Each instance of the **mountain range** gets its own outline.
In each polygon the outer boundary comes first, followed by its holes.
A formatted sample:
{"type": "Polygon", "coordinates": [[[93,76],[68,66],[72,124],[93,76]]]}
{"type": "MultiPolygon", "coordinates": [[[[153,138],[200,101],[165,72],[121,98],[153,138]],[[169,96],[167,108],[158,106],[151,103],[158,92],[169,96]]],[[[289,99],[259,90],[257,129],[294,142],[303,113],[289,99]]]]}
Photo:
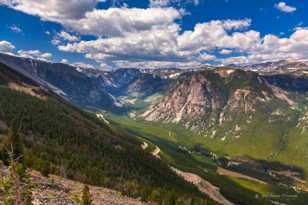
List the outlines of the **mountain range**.
{"type": "MultiPolygon", "coordinates": [[[[2,106],[7,105],[6,110],[0,121],[0,127],[8,127],[15,117],[14,108],[9,106],[9,102],[16,101],[17,113],[21,114],[24,106],[32,113],[43,113],[38,117],[42,122],[32,125],[27,124],[22,129],[25,136],[32,135],[25,142],[29,150],[29,158],[49,162],[53,165],[55,173],[59,174],[62,163],[58,158],[49,157],[52,153],[65,156],[65,166],[72,167],[66,175],[71,178],[96,184],[97,175],[93,174],[102,170],[102,184],[124,191],[132,184],[141,191],[132,196],[147,192],[142,188],[147,185],[153,188],[149,192],[166,186],[173,191],[193,194],[196,198],[203,196],[175,175],[165,163],[171,164],[166,153],[176,151],[176,157],[179,153],[185,157],[204,157],[220,168],[241,173],[281,188],[277,181],[282,180],[285,186],[294,186],[300,193],[305,191],[308,169],[306,161],[308,154],[308,65],[306,61],[297,62],[285,61],[271,62],[252,65],[231,65],[224,67],[206,66],[191,70],[171,69],[120,69],[112,71],[105,71],[78,67],[61,63],[54,63],[18,57],[0,53],[1,70],[0,81],[2,88],[2,106]],[[143,126],[153,126],[149,129],[164,129],[168,131],[167,137],[162,130],[158,134],[169,147],[162,151],[162,159],[152,159],[152,156],[140,154],[141,142],[134,137],[141,135],[135,122],[143,126]],[[93,163],[79,167],[79,160],[75,160],[74,151],[85,149],[84,160],[89,161],[92,148],[96,153],[93,163]],[[102,155],[106,161],[104,167],[97,164],[98,160],[102,155]],[[62,134],[65,138],[52,140],[54,133],[62,134]],[[93,119],[91,113],[104,117],[104,121],[93,119]],[[100,135],[92,139],[93,130],[99,130],[100,135]],[[175,190],[176,183],[182,183],[183,189],[175,190]],[[53,125],[53,130],[45,130],[49,123],[53,125]],[[56,146],[56,150],[46,149],[48,145],[56,146]],[[47,150],[45,154],[37,154],[43,149],[47,150]],[[121,176],[127,182],[122,186],[121,176]],[[115,183],[108,184],[107,180],[115,180],[115,183]],[[131,126],[123,128],[123,122],[131,126]],[[63,150],[72,150],[64,155],[63,150]],[[165,176],[167,186],[162,182],[165,176]],[[37,140],[42,142],[29,145],[37,140]],[[78,170],[77,174],[72,174],[73,170],[78,170]],[[120,162],[117,166],[112,161],[120,162]],[[90,178],[83,178],[85,173],[90,178]],[[120,160],[125,155],[125,161],[120,160]],[[57,144],[59,140],[64,144],[57,144]],[[113,174],[112,170],[119,171],[113,174]],[[80,128],[75,131],[73,127],[80,128]],[[64,120],[66,125],[61,125],[64,120]],[[48,140],[44,142],[45,136],[48,140]],[[61,130],[65,130],[64,135],[61,130]],[[82,140],[85,136],[87,140],[82,140]],[[140,175],[140,179],[135,178],[140,175]]],[[[142,138],[143,143],[156,147],[157,138],[142,138]]],[[[223,192],[231,199],[230,190],[227,184],[223,192]]],[[[246,204],[250,193],[237,204],[246,204]]],[[[222,182],[218,178],[214,182],[221,188],[222,182]]],[[[28,116],[32,121],[38,116],[28,116]]],[[[181,200],[190,200],[185,197],[181,200]]],[[[288,204],[294,203],[283,201],[288,204]]]]}

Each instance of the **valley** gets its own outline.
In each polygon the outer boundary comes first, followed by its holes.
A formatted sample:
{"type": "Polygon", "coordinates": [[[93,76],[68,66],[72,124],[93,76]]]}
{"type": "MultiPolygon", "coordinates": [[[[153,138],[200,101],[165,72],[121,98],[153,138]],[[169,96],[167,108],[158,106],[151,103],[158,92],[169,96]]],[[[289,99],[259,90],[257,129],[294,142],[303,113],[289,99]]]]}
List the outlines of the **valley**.
{"type": "MultiPolygon", "coordinates": [[[[288,195],[280,201],[291,204],[305,204],[305,200],[308,196],[306,192],[307,187],[306,182],[302,182],[296,185],[296,191],[291,187],[289,187],[290,179],[277,178],[276,180],[271,178],[269,173],[264,173],[263,168],[249,169],[240,166],[227,166],[226,164],[236,163],[236,161],[229,160],[231,156],[217,154],[206,150],[201,150],[194,147],[195,150],[188,148],[195,143],[189,140],[195,140],[200,137],[182,128],[176,126],[172,128],[172,125],[162,125],[158,123],[142,122],[141,121],[135,122],[126,117],[111,115],[107,117],[122,130],[147,141],[150,141],[160,147],[161,151],[160,157],[173,166],[181,170],[188,172],[195,173],[207,180],[212,184],[220,187],[222,194],[236,204],[247,203],[247,202],[259,204],[271,204],[267,199],[262,203],[259,199],[255,199],[255,193],[265,197],[272,195],[288,195]],[[228,170],[228,174],[221,174],[222,166],[228,170]],[[289,199],[287,196],[296,194],[296,198],[289,199]],[[233,198],[233,195],[240,196],[241,200],[233,198]],[[285,179],[285,184],[281,184],[282,179],[285,179]]],[[[285,167],[286,170],[293,169],[290,167],[285,167]]],[[[272,165],[273,168],[278,165],[272,165]]],[[[248,164],[248,168],[252,166],[248,164]]],[[[250,163],[257,163],[252,161],[250,163]]]]}
{"type": "MultiPolygon", "coordinates": [[[[31,126],[39,126],[31,139],[36,136],[49,137],[47,142],[57,147],[58,152],[71,145],[65,143],[66,138],[52,139],[53,134],[69,128],[53,123],[65,119],[70,123],[73,118],[71,132],[81,138],[74,138],[69,132],[64,134],[76,144],[73,148],[83,147],[90,154],[94,148],[96,157],[105,156],[92,165],[85,165],[77,175],[64,173],[68,178],[96,185],[102,185],[119,191],[133,198],[138,197],[146,201],[168,198],[177,198],[173,190],[164,195],[156,196],[157,191],[162,194],[167,182],[171,188],[178,183],[187,183],[180,192],[185,193],[185,198],[178,197],[177,201],[187,201],[193,195],[202,205],[202,200],[220,204],[239,204],[248,205],[277,204],[304,205],[308,197],[307,181],[308,165],[304,159],[308,154],[306,147],[308,142],[307,135],[308,89],[304,86],[307,79],[304,75],[285,71],[261,73],[235,68],[203,68],[185,71],[175,69],[154,71],[131,69],[121,69],[110,72],[77,68],[63,64],[53,64],[10,56],[0,55],[0,62],[13,67],[14,71],[1,73],[2,90],[3,102],[13,118],[23,106],[36,114],[50,108],[54,114],[48,113],[48,118],[40,116],[41,122],[54,124],[54,130],[47,132],[39,128],[44,124],[25,125],[25,137],[33,132],[31,126]],[[16,114],[6,103],[10,99],[21,103],[16,114]],[[119,165],[124,167],[118,169],[111,161],[123,159],[119,165]],[[67,113],[74,113],[71,117],[60,114],[59,106],[67,113]],[[73,129],[76,125],[81,128],[80,135],[73,129]],[[102,177],[100,182],[96,181],[98,172],[102,177]],[[78,107],[68,108],[70,102],[78,107]],[[79,85],[85,90],[79,94],[79,85]],[[95,165],[95,170],[86,170],[95,165]],[[98,161],[103,161],[105,165],[101,166],[98,161]],[[16,72],[23,74],[16,78],[16,72]],[[85,135],[90,141],[83,141],[85,135]],[[161,180],[166,173],[167,180],[161,180]],[[34,101],[37,107],[30,106],[34,101]],[[50,105],[45,108],[44,101],[50,105]],[[118,170],[117,174],[113,173],[113,169],[118,170]],[[52,115],[56,120],[50,120],[52,115]],[[56,103],[55,107],[49,102],[56,103]],[[112,156],[110,161],[107,156],[112,156]]],[[[50,157],[49,152],[35,160],[51,161],[53,172],[62,176],[61,163],[57,158],[50,157]]],[[[34,148],[30,142],[25,141],[31,161],[44,146],[44,140],[34,148]]],[[[66,154],[68,166],[73,166],[72,170],[79,169],[79,158],[70,160],[70,154],[66,154]]],[[[12,124],[4,118],[2,122],[2,131],[12,124]]],[[[85,154],[84,159],[90,157],[85,154]]],[[[36,166],[40,170],[44,167],[36,166]]]]}

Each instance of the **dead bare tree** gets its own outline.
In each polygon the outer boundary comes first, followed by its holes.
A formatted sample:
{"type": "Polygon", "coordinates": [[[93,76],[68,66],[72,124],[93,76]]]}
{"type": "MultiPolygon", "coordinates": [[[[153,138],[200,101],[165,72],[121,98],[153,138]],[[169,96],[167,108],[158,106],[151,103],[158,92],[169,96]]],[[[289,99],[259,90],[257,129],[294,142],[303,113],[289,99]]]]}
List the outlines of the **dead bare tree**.
{"type": "Polygon", "coordinates": [[[4,201],[5,205],[31,205],[32,203],[32,195],[31,190],[28,190],[30,186],[28,181],[23,180],[22,176],[23,177],[25,177],[26,173],[24,175],[20,173],[19,173],[18,169],[20,156],[15,156],[14,152],[13,145],[11,145],[11,149],[8,153],[9,157],[9,165],[10,163],[8,175],[3,179],[4,193],[4,201]]]}

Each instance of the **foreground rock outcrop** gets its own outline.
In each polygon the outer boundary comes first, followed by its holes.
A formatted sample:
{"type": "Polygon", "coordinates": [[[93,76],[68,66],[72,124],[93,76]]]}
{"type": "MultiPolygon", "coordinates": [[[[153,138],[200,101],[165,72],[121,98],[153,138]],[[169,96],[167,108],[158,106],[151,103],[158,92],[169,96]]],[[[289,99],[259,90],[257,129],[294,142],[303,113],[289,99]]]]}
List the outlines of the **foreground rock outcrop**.
{"type": "MultiPolygon", "coordinates": [[[[57,176],[51,174],[48,178],[43,176],[37,171],[31,171],[30,173],[33,186],[32,195],[33,193],[33,205],[77,205],[84,184],[57,176]]],[[[146,205],[142,202],[140,200],[131,198],[124,196],[119,192],[109,189],[101,187],[89,186],[93,202],[96,205],[146,205]]],[[[3,201],[1,198],[2,197],[0,194],[0,205],[2,205],[3,201]]]]}

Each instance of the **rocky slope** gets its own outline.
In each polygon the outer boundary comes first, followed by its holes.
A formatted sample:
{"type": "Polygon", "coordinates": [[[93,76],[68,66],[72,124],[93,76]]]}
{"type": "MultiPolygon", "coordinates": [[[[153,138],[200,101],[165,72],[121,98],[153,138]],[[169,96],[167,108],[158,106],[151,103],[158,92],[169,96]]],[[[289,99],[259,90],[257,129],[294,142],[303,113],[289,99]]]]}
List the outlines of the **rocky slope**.
{"type": "MultiPolygon", "coordinates": [[[[30,170],[30,177],[31,183],[33,187],[32,192],[32,201],[33,205],[77,205],[80,199],[82,190],[85,185],[79,182],[66,179],[55,175],[51,175],[47,177],[43,176],[38,171],[30,170]]],[[[99,205],[143,205],[148,204],[137,199],[136,199],[125,196],[119,192],[111,189],[93,186],[89,186],[90,190],[91,198],[94,204],[99,205]]],[[[2,205],[2,199],[0,194],[0,204],[2,205]]],[[[3,174],[4,176],[6,171],[3,167],[3,174]]]]}
{"type": "Polygon", "coordinates": [[[197,186],[200,191],[209,195],[210,197],[211,198],[216,201],[220,204],[227,205],[235,205],[224,197],[220,192],[219,188],[213,185],[199,176],[195,174],[189,172],[185,172],[175,168],[172,168],[178,175],[182,177],[187,181],[197,186]]]}
{"type": "Polygon", "coordinates": [[[298,103],[291,99],[287,92],[276,86],[270,85],[264,78],[253,72],[249,72],[233,69],[221,68],[216,70],[192,72],[181,75],[172,87],[159,103],[154,105],[141,116],[148,121],[159,121],[167,123],[180,123],[186,127],[196,131],[202,131],[214,127],[222,127],[233,122],[235,132],[240,130],[240,124],[236,125],[237,120],[244,121],[249,124],[254,120],[256,113],[260,113],[268,116],[268,121],[273,116],[282,117],[296,108],[298,103]]]}

